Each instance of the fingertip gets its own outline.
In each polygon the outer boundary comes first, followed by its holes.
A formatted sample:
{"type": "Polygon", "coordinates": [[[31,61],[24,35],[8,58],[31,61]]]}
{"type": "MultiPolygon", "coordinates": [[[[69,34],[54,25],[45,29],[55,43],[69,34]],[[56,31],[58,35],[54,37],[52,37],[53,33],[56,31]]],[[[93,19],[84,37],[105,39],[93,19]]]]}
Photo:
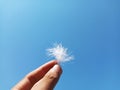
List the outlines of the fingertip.
{"type": "Polygon", "coordinates": [[[45,75],[39,82],[37,82],[37,84],[35,85],[35,87],[37,86],[37,87],[40,86],[39,89],[41,89],[42,88],[42,90],[53,90],[54,87],[55,87],[55,85],[56,85],[62,73],[62,69],[61,66],[59,64],[55,64],[45,75]],[[41,85],[41,86],[40,85],[41,85]]]}
{"type": "Polygon", "coordinates": [[[62,73],[62,69],[60,65],[58,64],[56,64],[52,67],[54,68],[51,68],[49,72],[61,74],[62,73]]]}

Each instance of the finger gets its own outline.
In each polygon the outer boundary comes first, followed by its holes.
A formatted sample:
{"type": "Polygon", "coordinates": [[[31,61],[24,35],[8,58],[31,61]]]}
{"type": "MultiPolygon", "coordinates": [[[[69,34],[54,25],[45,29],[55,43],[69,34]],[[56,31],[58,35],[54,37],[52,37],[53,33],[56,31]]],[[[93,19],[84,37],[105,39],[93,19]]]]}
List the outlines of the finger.
{"type": "Polygon", "coordinates": [[[50,70],[57,62],[58,61],[55,60],[51,61],[41,66],[27,75],[26,75],[24,79],[19,82],[12,90],[30,90],[35,83],[37,82],[50,70]]]}
{"type": "Polygon", "coordinates": [[[53,89],[58,81],[60,76],[62,72],[62,70],[60,66],[61,65],[55,64],[57,65],[53,65],[55,66],[49,70],[44,77],[35,84],[31,90],[53,90],[53,89]]]}

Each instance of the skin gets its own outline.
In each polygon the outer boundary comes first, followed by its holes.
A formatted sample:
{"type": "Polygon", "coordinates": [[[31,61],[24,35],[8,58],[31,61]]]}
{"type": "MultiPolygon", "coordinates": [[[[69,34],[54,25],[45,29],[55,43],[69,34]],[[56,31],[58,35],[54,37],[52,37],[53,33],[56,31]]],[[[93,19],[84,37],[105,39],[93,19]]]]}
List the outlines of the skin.
{"type": "Polygon", "coordinates": [[[56,60],[52,60],[52,61],[46,63],[35,70],[31,72],[27,75],[16,85],[11,89],[13,90],[53,90],[59,79],[62,73],[62,70],[60,66],[57,62],[56,60]]]}

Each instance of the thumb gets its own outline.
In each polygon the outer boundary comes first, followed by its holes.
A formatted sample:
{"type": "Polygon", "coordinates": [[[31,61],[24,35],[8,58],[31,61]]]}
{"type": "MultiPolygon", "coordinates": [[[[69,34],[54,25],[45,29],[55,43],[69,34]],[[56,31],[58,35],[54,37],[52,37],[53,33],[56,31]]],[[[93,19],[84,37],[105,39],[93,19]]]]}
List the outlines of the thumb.
{"type": "Polygon", "coordinates": [[[32,90],[53,90],[53,89],[58,81],[60,76],[62,72],[62,70],[59,64],[54,65],[49,71],[48,71],[44,77],[33,86],[32,90]]]}

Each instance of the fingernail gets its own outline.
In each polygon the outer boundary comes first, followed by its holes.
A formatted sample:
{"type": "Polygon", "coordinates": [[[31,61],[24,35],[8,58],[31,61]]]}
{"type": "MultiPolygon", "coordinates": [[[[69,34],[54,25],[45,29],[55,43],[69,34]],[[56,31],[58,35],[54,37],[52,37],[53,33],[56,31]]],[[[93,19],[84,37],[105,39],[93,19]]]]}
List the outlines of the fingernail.
{"type": "Polygon", "coordinates": [[[56,66],[55,64],[51,70],[54,72],[57,72],[61,74],[62,71],[59,65],[57,63],[56,66]]]}

